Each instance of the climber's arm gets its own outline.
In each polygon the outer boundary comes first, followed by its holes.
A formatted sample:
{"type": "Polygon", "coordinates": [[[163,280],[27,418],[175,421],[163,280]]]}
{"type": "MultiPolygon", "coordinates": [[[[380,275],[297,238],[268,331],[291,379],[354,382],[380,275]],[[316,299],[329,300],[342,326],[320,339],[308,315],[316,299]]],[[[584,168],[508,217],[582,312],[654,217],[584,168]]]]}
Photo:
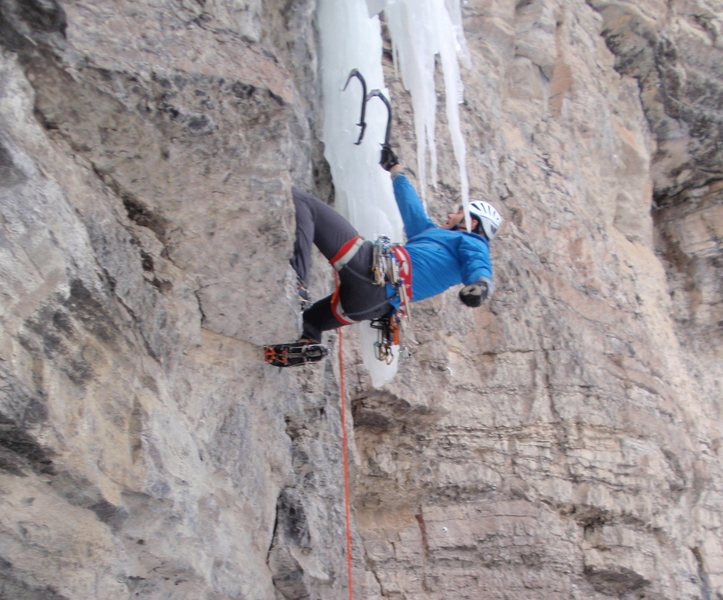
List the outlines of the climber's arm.
{"type": "Polygon", "coordinates": [[[393,181],[393,187],[395,199],[403,221],[407,238],[410,239],[419,233],[431,227],[435,227],[434,223],[430,220],[414,188],[403,173],[401,165],[397,164],[390,169],[393,181]]]}

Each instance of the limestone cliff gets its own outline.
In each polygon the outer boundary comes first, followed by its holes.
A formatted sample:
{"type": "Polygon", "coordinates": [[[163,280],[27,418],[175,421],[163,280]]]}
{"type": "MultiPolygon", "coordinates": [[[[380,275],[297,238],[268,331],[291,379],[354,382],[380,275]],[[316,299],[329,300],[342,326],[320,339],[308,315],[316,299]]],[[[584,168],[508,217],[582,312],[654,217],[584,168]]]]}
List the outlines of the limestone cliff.
{"type": "MultiPolygon", "coordinates": [[[[269,600],[346,598],[338,362],[295,370],[276,370],[260,363],[259,343],[296,337],[298,320],[290,258],[294,228],[289,189],[297,184],[333,203],[333,187],[321,148],[318,58],[314,0],[0,0],[0,598],[37,600],[144,598],[269,600]]],[[[497,291],[489,307],[463,309],[454,292],[414,306],[407,358],[393,383],[376,391],[359,363],[353,330],[345,335],[345,370],[350,411],[355,599],[723,599],[723,470],[721,466],[721,291],[723,60],[720,5],[712,0],[470,0],[464,3],[464,27],[472,58],[462,112],[472,196],[486,196],[499,206],[508,224],[494,245],[497,291]]],[[[385,68],[396,108],[396,144],[410,165],[415,152],[409,100],[394,72],[389,51],[385,68]]],[[[459,199],[451,148],[440,131],[440,183],[428,198],[436,219],[459,199]]],[[[319,296],[332,285],[327,267],[318,262],[312,291],[319,296]]]]}

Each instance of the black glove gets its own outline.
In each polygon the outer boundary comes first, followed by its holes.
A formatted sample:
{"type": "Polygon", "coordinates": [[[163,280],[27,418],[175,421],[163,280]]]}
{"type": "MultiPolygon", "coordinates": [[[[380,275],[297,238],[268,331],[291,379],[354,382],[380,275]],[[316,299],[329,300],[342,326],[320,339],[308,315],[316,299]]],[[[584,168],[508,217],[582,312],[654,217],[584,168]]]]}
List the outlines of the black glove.
{"type": "Polygon", "coordinates": [[[460,300],[467,306],[472,307],[479,307],[488,298],[490,291],[490,283],[485,279],[480,279],[477,283],[465,286],[460,290],[459,295],[460,300]]]}
{"type": "Polygon", "coordinates": [[[399,164],[398,158],[389,145],[384,144],[382,147],[380,161],[379,163],[385,170],[390,171],[395,165],[399,164]]]}

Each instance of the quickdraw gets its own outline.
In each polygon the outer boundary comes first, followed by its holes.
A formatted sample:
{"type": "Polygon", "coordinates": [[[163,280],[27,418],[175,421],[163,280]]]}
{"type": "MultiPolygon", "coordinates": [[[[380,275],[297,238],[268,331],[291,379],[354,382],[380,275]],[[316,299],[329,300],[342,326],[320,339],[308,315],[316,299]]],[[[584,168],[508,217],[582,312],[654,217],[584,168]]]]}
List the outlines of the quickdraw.
{"type": "Polygon", "coordinates": [[[401,317],[397,312],[395,314],[386,316],[372,320],[370,324],[372,328],[378,330],[378,338],[374,345],[375,355],[376,359],[390,365],[394,358],[393,346],[400,346],[401,332],[401,317]]]}
{"type": "MultiPolygon", "coordinates": [[[[394,357],[393,346],[400,346],[402,323],[402,318],[409,316],[409,299],[404,279],[401,274],[399,261],[394,251],[397,244],[392,243],[388,236],[379,236],[374,243],[372,274],[376,285],[384,286],[387,282],[396,290],[400,300],[400,309],[392,315],[388,315],[371,321],[371,327],[378,331],[378,338],[375,344],[375,355],[378,360],[391,364],[394,357]]],[[[400,353],[405,352],[400,348],[400,353]]]]}
{"type": "Polygon", "coordinates": [[[392,251],[392,244],[389,236],[379,236],[374,243],[372,271],[374,279],[374,283],[379,286],[383,286],[388,281],[393,284],[399,279],[398,272],[392,251]]]}
{"type": "Polygon", "coordinates": [[[405,317],[409,313],[408,309],[410,302],[407,287],[409,277],[402,274],[401,260],[404,265],[406,252],[400,257],[401,244],[392,243],[389,237],[381,235],[374,242],[372,269],[373,280],[376,285],[382,286],[388,283],[397,291],[400,299],[400,308],[405,317]]]}

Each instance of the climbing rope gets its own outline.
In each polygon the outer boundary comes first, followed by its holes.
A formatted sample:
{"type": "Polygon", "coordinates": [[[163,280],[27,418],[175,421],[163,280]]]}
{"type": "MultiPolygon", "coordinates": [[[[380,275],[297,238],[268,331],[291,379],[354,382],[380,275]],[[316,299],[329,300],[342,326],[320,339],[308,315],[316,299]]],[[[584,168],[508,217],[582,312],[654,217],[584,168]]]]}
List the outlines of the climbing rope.
{"type": "Polygon", "coordinates": [[[348,449],[346,429],[346,404],[345,400],[346,396],[345,389],[343,357],[342,336],[341,329],[338,329],[338,338],[339,373],[340,381],[340,404],[342,439],[342,453],[344,488],[345,512],[346,538],[346,546],[348,581],[348,594],[349,600],[353,600],[352,565],[352,550],[350,508],[349,479],[348,454],[348,449]]]}

